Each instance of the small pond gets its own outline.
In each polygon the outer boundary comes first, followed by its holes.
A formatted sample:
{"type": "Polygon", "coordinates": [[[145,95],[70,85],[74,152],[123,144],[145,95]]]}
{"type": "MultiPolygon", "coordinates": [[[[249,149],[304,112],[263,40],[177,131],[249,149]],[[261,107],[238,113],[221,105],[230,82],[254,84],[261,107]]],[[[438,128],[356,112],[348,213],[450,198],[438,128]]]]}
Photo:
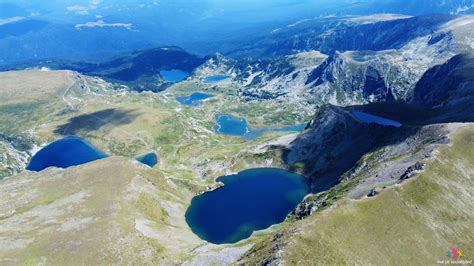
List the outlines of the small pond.
{"type": "Polygon", "coordinates": [[[147,154],[146,154],[142,156],[137,157],[136,160],[144,164],[149,166],[150,167],[154,167],[158,162],[158,156],[156,155],[157,154],[152,152],[147,154]]]}
{"type": "Polygon", "coordinates": [[[215,131],[220,134],[229,135],[239,136],[243,137],[248,140],[252,140],[256,139],[262,135],[263,133],[272,131],[275,132],[286,132],[293,131],[297,132],[303,130],[306,126],[306,124],[301,124],[293,126],[284,127],[278,128],[260,128],[258,129],[250,127],[247,122],[244,118],[240,118],[230,115],[222,114],[216,116],[217,123],[215,127],[215,131]]]}
{"type": "Polygon", "coordinates": [[[165,81],[173,83],[182,81],[186,79],[189,75],[190,74],[186,72],[181,70],[175,69],[171,70],[166,70],[160,71],[160,75],[162,76],[165,81]]]}
{"type": "Polygon", "coordinates": [[[176,100],[183,105],[190,106],[197,106],[202,104],[203,100],[216,96],[212,94],[197,92],[187,96],[182,96],[176,97],[176,100]]]}
{"type": "Polygon", "coordinates": [[[400,127],[403,125],[400,122],[377,116],[369,114],[359,111],[353,110],[352,113],[354,116],[363,122],[368,123],[373,123],[385,126],[389,126],[400,127]]]}

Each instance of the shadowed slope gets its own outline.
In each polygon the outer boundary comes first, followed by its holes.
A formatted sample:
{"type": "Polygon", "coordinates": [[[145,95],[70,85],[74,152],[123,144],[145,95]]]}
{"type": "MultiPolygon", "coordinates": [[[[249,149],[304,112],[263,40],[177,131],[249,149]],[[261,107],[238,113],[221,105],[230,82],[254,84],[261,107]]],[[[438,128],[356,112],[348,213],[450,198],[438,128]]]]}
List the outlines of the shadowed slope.
{"type": "Polygon", "coordinates": [[[328,210],[301,222],[297,226],[304,232],[296,235],[284,253],[283,260],[290,264],[302,264],[314,262],[313,258],[318,258],[318,264],[375,264],[382,265],[435,264],[439,260],[447,260],[446,253],[451,247],[456,246],[464,252],[466,260],[471,260],[473,252],[472,233],[474,214],[470,189],[474,186],[472,178],[474,171],[474,149],[466,148],[474,145],[474,129],[470,127],[455,135],[452,145],[443,147],[437,157],[427,165],[426,171],[414,180],[402,186],[384,191],[378,197],[357,202],[345,200],[340,201],[338,208],[328,210]]]}
{"type": "Polygon", "coordinates": [[[58,126],[54,132],[54,133],[64,135],[76,135],[83,131],[93,131],[101,129],[108,125],[113,126],[117,126],[132,123],[138,115],[134,110],[128,110],[112,108],[86,114],[81,115],[71,118],[68,123],[58,126]]]}

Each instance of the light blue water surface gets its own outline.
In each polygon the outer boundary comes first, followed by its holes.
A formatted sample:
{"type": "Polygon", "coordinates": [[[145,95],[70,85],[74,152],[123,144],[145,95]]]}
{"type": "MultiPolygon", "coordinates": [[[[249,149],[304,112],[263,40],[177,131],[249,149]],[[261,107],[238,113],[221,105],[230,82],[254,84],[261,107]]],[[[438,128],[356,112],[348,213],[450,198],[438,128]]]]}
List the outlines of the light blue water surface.
{"type": "Polygon", "coordinates": [[[235,117],[231,115],[224,114],[216,115],[216,122],[215,131],[220,134],[238,136],[240,136],[248,140],[252,140],[256,139],[262,135],[263,133],[272,131],[275,132],[284,132],[295,131],[295,132],[303,130],[307,124],[300,124],[298,125],[279,128],[262,128],[258,129],[250,127],[247,122],[244,118],[235,117]]]}
{"type": "Polygon", "coordinates": [[[373,123],[381,125],[388,126],[401,127],[402,125],[400,122],[377,116],[369,114],[359,111],[353,110],[352,113],[355,116],[360,120],[366,123],[373,123]]]}
{"type": "Polygon", "coordinates": [[[187,96],[182,96],[176,97],[176,100],[182,104],[182,105],[191,106],[197,106],[202,104],[203,100],[216,96],[214,95],[205,93],[197,92],[187,96]]]}
{"type": "Polygon", "coordinates": [[[230,76],[226,75],[211,75],[213,76],[209,76],[205,78],[204,77],[204,82],[207,83],[216,83],[230,78],[230,76]]]}
{"type": "Polygon", "coordinates": [[[186,72],[181,70],[175,69],[171,70],[166,70],[160,71],[160,75],[162,76],[165,81],[173,83],[182,81],[189,77],[189,73],[186,72]]]}

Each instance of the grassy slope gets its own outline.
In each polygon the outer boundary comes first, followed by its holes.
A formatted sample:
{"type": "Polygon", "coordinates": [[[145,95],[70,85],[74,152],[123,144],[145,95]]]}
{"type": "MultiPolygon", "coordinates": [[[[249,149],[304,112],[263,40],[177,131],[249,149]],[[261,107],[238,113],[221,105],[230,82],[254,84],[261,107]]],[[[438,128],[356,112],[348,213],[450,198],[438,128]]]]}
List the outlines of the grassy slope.
{"type": "Polygon", "coordinates": [[[24,71],[20,72],[0,72],[0,178],[17,173],[19,169],[24,168],[24,157],[27,156],[26,151],[31,148],[32,140],[29,131],[41,125],[37,121],[46,120],[50,117],[50,107],[60,100],[63,94],[74,83],[67,71],[57,71],[53,72],[45,71],[24,71]],[[5,137],[17,144],[21,142],[22,148],[16,151],[12,150],[9,143],[5,142],[5,137]]]}
{"type": "Polygon", "coordinates": [[[52,106],[61,99],[62,95],[69,87],[73,85],[73,81],[67,71],[57,71],[53,72],[45,71],[24,71],[22,72],[6,72],[0,73],[0,100],[0,133],[8,135],[20,135],[29,129],[38,126],[38,121],[47,118],[52,106]]]}
{"type": "MultiPolygon", "coordinates": [[[[102,262],[117,262],[121,259],[141,262],[146,253],[150,262],[181,261],[190,258],[192,249],[200,245],[184,222],[184,211],[193,195],[203,190],[205,185],[212,185],[214,178],[229,171],[238,171],[246,168],[265,165],[268,158],[252,156],[252,150],[260,145],[286,133],[273,133],[251,142],[235,137],[220,136],[213,133],[215,113],[227,113],[248,118],[253,126],[276,126],[289,125],[304,121],[306,117],[297,117],[298,109],[289,105],[286,109],[282,103],[252,103],[240,102],[233,87],[217,88],[193,82],[183,82],[160,94],[142,93],[120,93],[108,90],[101,90],[101,84],[87,79],[76,83],[66,93],[66,98],[75,108],[68,107],[60,90],[56,97],[50,97],[47,105],[33,106],[29,109],[22,108],[14,109],[6,108],[4,113],[0,112],[1,129],[21,134],[30,129],[42,143],[61,137],[53,133],[57,127],[66,124],[71,118],[107,109],[130,110],[137,116],[128,123],[113,125],[110,120],[98,129],[81,131],[79,135],[86,137],[93,143],[110,154],[131,157],[153,150],[159,151],[161,162],[155,169],[139,174],[135,168],[124,179],[123,184],[129,185],[134,175],[138,175],[152,183],[152,186],[137,186],[147,188],[148,194],[136,193],[132,202],[119,199],[123,211],[114,218],[123,230],[118,236],[126,236],[125,244],[114,246],[114,252],[105,252],[102,262]],[[183,107],[174,100],[175,95],[189,94],[195,91],[204,91],[218,95],[200,107],[183,107]],[[134,228],[134,219],[147,219],[153,221],[151,226],[161,237],[145,237],[134,228]],[[179,209],[165,210],[171,206],[165,202],[180,205],[179,209]],[[206,179],[198,178],[206,172],[206,179]],[[172,236],[178,236],[172,241],[167,239],[172,236]],[[179,195],[180,201],[171,195],[179,195]],[[86,84],[86,90],[80,84],[86,84]]],[[[304,234],[293,240],[284,254],[286,262],[314,262],[314,258],[322,258],[322,262],[350,263],[352,255],[360,262],[398,262],[386,260],[399,258],[402,263],[414,257],[415,250],[399,250],[411,248],[403,242],[387,243],[396,247],[381,246],[377,239],[386,239],[385,230],[391,226],[385,224],[377,225],[376,221],[395,221],[388,233],[395,240],[399,233],[403,240],[419,244],[410,238],[410,230],[427,237],[435,231],[423,228],[423,221],[451,215],[451,210],[447,210],[435,217],[425,215],[437,213],[429,211],[443,199],[436,199],[432,206],[429,192],[426,196],[420,188],[435,186],[427,181],[429,186],[423,183],[411,189],[423,176],[405,186],[384,192],[378,198],[359,202],[338,202],[341,208],[319,214],[295,224],[304,228],[304,234]],[[415,207],[427,209],[422,215],[415,207]],[[393,219],[404,215],[410,219],[393,219]],[[393,256],[397,249],[400,254],[393,256]]],[[[31,231],[29,236],[37,236],[28,248],[20,246],[16,250],[0,249],[0,258],[7,255],[22,262],[37,261],[50,252],[64,252],[55,242],[71,249],[75,242],[64,242],[76,233],[61,235],[62,239],[51,238],[50,235],[31,231]],[[31,254],[30,258],[23,254],[31,254]]],[[[438,248],[442,257],[452,241],[445,236],[437,247],[428,242],[426,249],[429,254],[435,254],[433,250],[438,248]]],[[[92,237],[91,246],[80,246],[76,255],[83,256],[81,252],[95,254],[93,249],[105,244],[98,238],[92,237]]],[[[98,181],[89,183],[80,181],[76,186],[83,188],[99,185],[96,194],[108,193],[107,186],[98,181]]],[[[40,193],[40,197],[45,197],[48,205],[67,195],[55,195],[54,190],[46,189],[40,193]]],[[[77,171],[66,174],[74,178],[87,178],[77,171]]],[[[34,207],[44,205],[44,199],[31,201],[34,207]]],[[[111,207],[107,205],[89,205],[92,210],[111,207]]],[[[27,174],[13,178],[31,178],[27,174]]],[[[104,217],[102,227],[109,223],[104,217]]],[[[95,230],[96,234],[101,237],[101,230],[95,230]]],[[[41,229],[48,233],[46,224],[41,229]]],[[[115,175],[112,168],[109,177],[115,175]]],[[[473,211],[465,206],[465,212],[473,211]]],[[[260,235],[249,242],[257,241],[260,235]]],[[[58,262],[65,257],[58,256],[58,262]]],[[[472,153],[467,158],[472,161],[472,153]]],[[[444,222],[443,227],[451,226],[444,222]]],[[[0,219],[0,223],[9,221],[0,219]]],[[[465,249],[466,255],[471,250],[465,249]]],[[[464,201],[470,202],[468,196],[464,201]]],[[[277,161],[270,165],[278,165],[277,161]]]]}
{"type": "Polygon", "coordinates": [[[283,254],[283,260],[289,264],[332,264],[423,265],[434,264],[439,260],[445,260],[448,249],[453,246],[459,247],[467,255],[466,259],[472,259],[473,249],[474,208],[472,204],[472,194],[474,170],[474,128],[470,126],[455,135],[452,145],[443,147],[435,160],[429,163],[426,171],[416,178],[402,185],[384,191],[376,197],[360,201],[343,200],[338,202],[336,207],[315,215],[306,220],[296,223],[300,231],[290,242],[283,254]]]}
{"type": "Polygon", "coordinates": [[[1,104],[8,104],[25,103],[40,102],[48,100],[72,85],[72,79],[68,79],[68,71],[45,71],[27,70],[29,71],[15,72],[16,71],[8,72],[0,72],[0,80],[2,80],[0,93],[2,97],[2,101],[1,104]],[[18,73],[21,73],[21,79],[19,79],[18,73]]]}
{"type": "Polygon", "coordinates": [[[189,229],[184,221],[185,207],[193,194],[188,190],[165,178],[163,174],[122,157],[112,157],[88,164],[63,170],[52,169],[32,174],[27,173],[4,180],[0,189],[0,236],[0,264],[35,264],[43,261],[49,264],[116,263],[172,263],[183,260],[193,247],[202,243],[189,229]]]}

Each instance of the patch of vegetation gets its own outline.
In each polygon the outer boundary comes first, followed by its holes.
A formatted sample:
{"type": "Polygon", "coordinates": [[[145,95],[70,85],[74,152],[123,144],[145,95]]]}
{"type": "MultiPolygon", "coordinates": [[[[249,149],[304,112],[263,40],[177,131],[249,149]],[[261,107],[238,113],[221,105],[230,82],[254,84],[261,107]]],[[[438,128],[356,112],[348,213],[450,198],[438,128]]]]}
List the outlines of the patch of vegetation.
{"type": "Polygon", "coordinates": [[[167,222],[168,213],[161,207],[159,202],[155,200],[153,196],[152,196],[147,193],[141,192],[138,199],[136,202],[136,204],[139,210],[145,215],[147,219],[149,219],[153,221],[159,221],[162,223],[166,224],[167,222]]]}
{"type": "Polygon", "coordinates": [[[129,142],[128,142],[121,141],[113,139],[115,140],[110,140],[108,143],[108,149],[112,155],[115,155],[127,157],[131,158],[137,155],[145,148],[145,144],[140,140],[136,139],[129,142]]]}

